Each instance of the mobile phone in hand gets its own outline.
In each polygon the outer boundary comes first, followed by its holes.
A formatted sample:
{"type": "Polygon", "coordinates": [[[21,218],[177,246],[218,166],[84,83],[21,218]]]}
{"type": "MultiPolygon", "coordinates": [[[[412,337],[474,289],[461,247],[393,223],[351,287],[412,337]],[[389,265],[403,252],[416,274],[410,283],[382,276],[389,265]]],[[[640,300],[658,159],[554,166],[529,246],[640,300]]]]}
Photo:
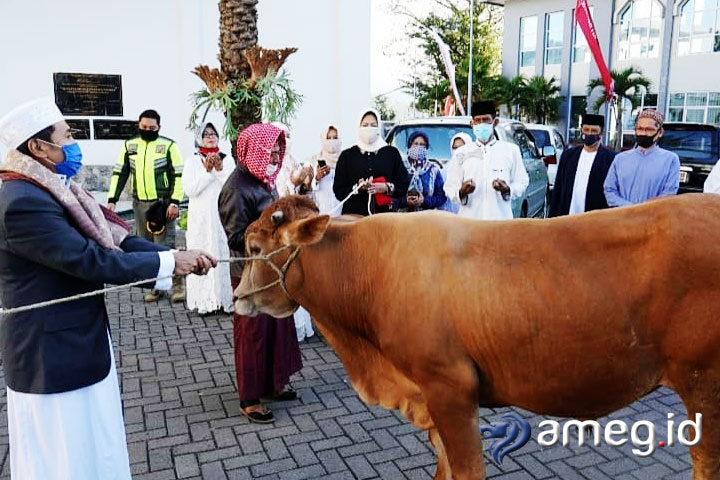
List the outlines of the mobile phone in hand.
{"type": "Polygon", "coordinates": [[[326,161],[321,159],[322,160],[318,160],[318,166],[321,167],[321,168],[327,166],[326,161]]]}

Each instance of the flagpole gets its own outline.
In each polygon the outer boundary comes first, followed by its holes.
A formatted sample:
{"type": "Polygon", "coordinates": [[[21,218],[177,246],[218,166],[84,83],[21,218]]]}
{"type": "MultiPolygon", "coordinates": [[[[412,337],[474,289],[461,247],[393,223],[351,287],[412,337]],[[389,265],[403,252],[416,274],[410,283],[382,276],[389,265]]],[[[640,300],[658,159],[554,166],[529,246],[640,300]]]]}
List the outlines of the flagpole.
{"type": "Polygon", "coordinates": [[[468,79],[467,107],[466,111],[468,115],[472,115],[471,111],[472,97],[473,69],[473,54],[474,32],[474,0],[470,0],[470,35],[469,56],[468,79]]]}

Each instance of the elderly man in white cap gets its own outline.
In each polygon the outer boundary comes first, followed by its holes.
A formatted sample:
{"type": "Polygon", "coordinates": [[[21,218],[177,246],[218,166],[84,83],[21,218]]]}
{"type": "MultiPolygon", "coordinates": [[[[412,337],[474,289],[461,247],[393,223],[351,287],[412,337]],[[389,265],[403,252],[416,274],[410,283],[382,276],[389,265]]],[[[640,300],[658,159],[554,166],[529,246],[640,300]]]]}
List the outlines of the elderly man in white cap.
{"type": "MultiPolygon", "coordinates": [[[[174,252],[128,234],[129,228],[121,219],[103,208],[72,179],[82,164],[82,153],[60,111],[51,99],[40,99],[17,107],[0,120],[0,140],[9,151],[0,169],[0,300],[5,310],[101,289],[105,283],[122,284],[150,278],[167,277],[156,282],[155,289],[171,289],[171,275],[205,274],[217,261],[204,251],[174,252]]],[[[19,313],[0,314],[0,342],[7,392],[11,477],[21,479],[131,479],[117,375],[108,329],[108,318],[102,296],[93,296],[19,313]]]]}

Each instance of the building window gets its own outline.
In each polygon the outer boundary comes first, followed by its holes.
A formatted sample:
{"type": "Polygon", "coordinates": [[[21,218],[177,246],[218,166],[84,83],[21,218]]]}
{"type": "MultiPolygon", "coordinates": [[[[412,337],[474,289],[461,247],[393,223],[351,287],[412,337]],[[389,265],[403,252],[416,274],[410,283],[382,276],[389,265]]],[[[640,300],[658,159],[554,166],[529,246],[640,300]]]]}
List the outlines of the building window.
{"type": "Polygon", "coordinates": [[[587,96],[571,96],[571,116],[568,142],[574,144],[580,143],[581,135],[581,118],[587,111],[587,96]]]}
{"type": "Polygon", "coordinates": [[[689,0],[680,8],[680,24],[678,36],[678,55],[684,55],[700,53],[720,52],[720,7],[715,0],[689,0]]]}
{"type": "Polygon", "coordinates": [[[674,122],[695,123],[720,124],[720,92],[690,92],[686,93],[671,93],[668,110],[668,121],[674,122]]]}
{"type": "Polygon", "coordinates": [[[658,58],[660,49],[663,6],[656,0],[632,0],[620,14],[620,30],[618,46],[619,54],[619,60],[626,60],[634,58],[658,58]]]}
{"type": "MultiPolygon", "coordinates": [[[[576,20],[574,24],[575,32],[575,38],[573,52],[573,63],[589,63],[591,58],[591,52],[588,45],[587,40],[583,32],[579,27],[576,20]]],[[[590,16],[594,21],[594,7],[590,7],[590,16]]]]}
{"type": "Polygon", "coordinates": [[[632,110],[629,107],[624,113],[624,130],[634,130],[635,120],[637,116],[643,109],[650,108],[657,108],[658,96],[657,94],[647,93],[636,93],[635,97],[638,107],[632,110]]]}
{"type": "Polygon", "coordinates": [[[520,21],[520,67],[530,67],[535,66],[537,43],[537,19],[536,15],[531,17],[523,17],[520,21]]]}
{"type": "Polygon", "coordinates": [[[564,11],[551,13],[546,15],[545,34],[545,65],[560,65],[562,61],[563,33],[564,29],[564,11]]]}

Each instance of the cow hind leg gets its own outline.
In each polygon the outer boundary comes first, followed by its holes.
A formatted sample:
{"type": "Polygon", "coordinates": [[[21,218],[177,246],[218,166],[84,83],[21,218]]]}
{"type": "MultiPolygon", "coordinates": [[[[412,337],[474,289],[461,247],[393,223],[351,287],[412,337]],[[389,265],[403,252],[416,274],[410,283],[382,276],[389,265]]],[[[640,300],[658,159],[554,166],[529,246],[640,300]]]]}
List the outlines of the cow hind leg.
{"type": "MultiPolygon", "coordinates": [[[[702,414],[702,438],[698,445],[689,448],[693,462],[693,480],[720,480],[720,368],[712,370],[699,370],[679,372],[675,375],[671,375],[672,386],[683,400],[687,409],[689,420],[695,421],[697,412],[702,414]]],[[[696,438],[697,433],[692,429],[686,429],[685,434],[686,438],[691,439],[696,438]]]]}

